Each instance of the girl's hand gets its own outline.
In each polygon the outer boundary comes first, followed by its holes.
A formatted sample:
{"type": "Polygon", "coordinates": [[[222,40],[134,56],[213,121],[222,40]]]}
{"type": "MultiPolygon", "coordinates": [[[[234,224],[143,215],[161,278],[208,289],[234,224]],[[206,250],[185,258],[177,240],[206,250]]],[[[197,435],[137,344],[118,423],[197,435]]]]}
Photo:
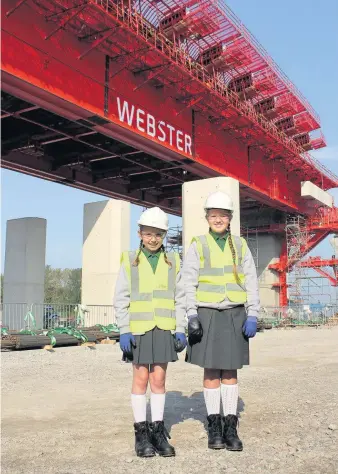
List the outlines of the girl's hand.
{"type": "Polygon", "coordinates": [[[255,337],[257,330],[257,318],[254,316],[248,316],[244,324],[242,329],[244,334],[247,338],[251,338],[255,337]]]}
{"type": "Polygon", "coordinates": [[[127,356],[132,356],[132,345],[135,349],[136,345],[136,342],[134,336],[130,333],[127,333],[120,335],[120,347],[123,353],[127,356]]]}
{"type": "Polygon", "coordinates": [[[196,315],[189,317],[188,328],[188,336],[190,345],[196,344],[197,343],[201,341],[203,334],[203,329],[200,321],[199,320],[197,313],[196,315]]]}
{"type": "Polygon", "coordinates": [[[175,351],[179,353],[180,352],[181,352],[185,349],[187,345],[187,341],[186,337],[184,333],[176,333],[175,336],[175,351]]]}

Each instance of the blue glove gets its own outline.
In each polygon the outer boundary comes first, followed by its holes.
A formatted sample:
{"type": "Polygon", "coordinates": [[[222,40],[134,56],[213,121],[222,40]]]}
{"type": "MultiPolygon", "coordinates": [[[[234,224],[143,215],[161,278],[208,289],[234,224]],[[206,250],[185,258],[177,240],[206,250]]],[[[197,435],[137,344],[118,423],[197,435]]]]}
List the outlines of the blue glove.
{"type": "Polygon", "coordinates": [[[244,334],[247,338],[251,338],[255,336],[257,331],[257,318],[253,316],[248,316],[246,320],[243,325],[242,329],[244,334]]]}
{"type": "Polygon", "coordinates": [[[124,354],[128,356],[132,355],[132,346],[135,347],[136,347],[136,342],[134,336],[133,337],[132,333],[126,333],[121,335],[120,336],[120,347],[124,354]]]}
{"type": "Polygon", "coordinates": [[[175,336],[175,348],[176,352],[181,352],[185,349],[187,345],[187,341],[186,337],[184,333],[176,333],[175,336]]]}

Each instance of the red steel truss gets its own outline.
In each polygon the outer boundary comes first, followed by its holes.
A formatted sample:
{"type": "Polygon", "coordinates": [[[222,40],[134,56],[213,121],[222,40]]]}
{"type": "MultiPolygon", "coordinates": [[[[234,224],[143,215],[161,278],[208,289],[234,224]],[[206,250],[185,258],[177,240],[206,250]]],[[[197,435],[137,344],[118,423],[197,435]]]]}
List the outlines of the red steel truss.
{"type": "MultiPolygon", "coordinates": [[[[317,272],[328,278],[327,273],[319,267],[324,266],[330,266],[334,267],[335,275],[337,279],[337,273],[336,269],[337,259],[326,260],[322,260],[318,257],[310,258],[304,261],[299,259],[305,256],[331,233],[338,233],[338,208],[319,209],[315,216],[310,217],[306,220],[307,234],[308,237],[307,241],[301,250],[301,254],[297,256],[297,259],[288,259],[286,242],[283,242],[282,249],[279,262],[269,265],[269,268],[278,272],[279,276],[279,283],[273,286],[280,288],[280,306],[287,306],[287,285],[286,278],[287,272],[291,271],[294,265],[297,264],[304,267],[315,268],[317,272]]],[[[278,228],[276,226],[269,231],[274,232],[282,230],[280,225],[278,228]]],[[[268,232],[267,228],[263,231],[268,232]]]]}
{"type": "MultiPolygon", "coordinates": [[[[170,89],[170,96],[183,103],[183,110],[193,107],[204,115],[212,123],[219,123],[218,128],[229,130],[250,145],[262,149],[267,157],[283,161],[285,167],[291,172],[296,170],[303,175],[303,180],[311,180],[325,190],[338,185],[337,177],[307,153],[285,130],[276,126],[282,117],[292,110],[295,114],[288,117],[296,124],[292,129],[293,135],[319,128],[320,124],[318,116],[306,100],[226,5],[213,0],[191,1],[145,1],[141,2],[104,0],[88,0],[81,2],[74,0],[32,0],[19,3],[7,13],[7,19],[18,11],[26,3],[35,7],[48,22],[55,24],[55,28],[44,38],[52,42],[61,31],[68,30],[80,38],[89,39],[90,47],[78,57],[80,61],[93,50],[100,50],[122,63],[121,70],[138,65],[147,77],[144,84],[154,80],[170,89]],[[220,72],[215,68],[211,71],[197,61],[205,51],[221,43],[225,53],[229,49],[228,68],[220,72]],[[281,104],[282,115],[276,108],[277,116],[272,120],[257,112],[255,105],[268,97],[276,99],[276,104],[281,104]]],[[[319,147],[324,141],[316,142],[319,147]]]]}
{"type": "MultiPolygon", "coordinates": [[[[182,47],[195,60],[205,66],[207,70],[221,77],[222,82],[227,85],[231,84],[237,80],[240,88],[241,78],[245,78],[242,85],[244,98],[256,105],[268,97],[275,99],[275,109],[279,117],[291,116],[295,115],[296,129],[296,134],[305,130],[309,132],[320,128],[320,121],[318,115],[300,92],[292,83],[264,49],[231,10],[223,1],[207,0],[197,2],[190,0],[182,2],[173,0],[152,2],[154,1],[143,2],[148,6],[142,8],[142,13],[149,22],[165,34],[168,30],[163,23],[174,17],[179,13],[180,17],[175,24],[170,26],[170,38],[182,47]],[[195,25],[193,30],[190,25],[195,25]]],[[[325,140],[321,143],[325,147],[325,140]]]]}
{"type": "Polygon", "coordinates": [[[327,259],[323,259],[320,257],[309,257],[308,259],[300,261],[298,266],[306,268],[311,268],[318,272],[322,276],[323,276],[329,280],[332,286],[338,286],[338,258],[327,259]],[[330,267],[333,271],[333,275],[326,269],[323,267],[330,267]]]}

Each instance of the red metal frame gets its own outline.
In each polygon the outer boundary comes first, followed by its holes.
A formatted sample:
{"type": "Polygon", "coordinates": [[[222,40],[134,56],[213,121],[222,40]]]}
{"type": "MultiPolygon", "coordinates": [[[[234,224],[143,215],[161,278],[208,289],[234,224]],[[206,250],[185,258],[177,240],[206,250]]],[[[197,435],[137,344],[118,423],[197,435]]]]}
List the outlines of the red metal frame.
{"type": "MultiPolygon", "coordinates": [[[[282,249],[279,262],[269,265],[269,268],[278,272],[279,277],[279,281],[275,286],[280,289],[280,306],[286,306],[288,302],[287,297],[287,287],[286,278],[287,272],[291,271],[293,266],[297,264],[304,267],[313,268],[319,273],[331,280],[328,275],[319,267],[326,266],[330,266],[334,267],[338,263],[338,259],[322,260],[318,257],[312,257],[304,261],[297,259],[288,260],[286,242],[283,242],[282,249]]],[[[308,240],[302,251],[301,258],[305,256],[331,233],[338,233],[338,208],[324,208],[317,211],[315,215],[307,219],[307,224],[308,240]]],[[[275,227],[272,232],[276,231],[277,227],[275,227]]],[[[281,232],[281,227],[277,228],[281,232]]],[[[335,273],[336,276],[336,268],[335,273]]]]}
{"type": "MultiPolygon", "coordinates": [[[[227,82],[243,73],[258,73],[262,70],[272,79],[271,85],[278,85],[278,90],[272,92],[270,87],[256,96],[255,100],[266,97],[266,90],[271,94],[288,94],[292,103],[298,104],[298,110],[306,111],[318,128],[319,120],[315,112],[263,49],[228,8],[217,4],[213,0],[201,1],[196,8],[192,1],[178,2],[142,2],[142,16],[138,11],[137,2],[127,8],[125,2],[106,0],[90,0],[84,4],[76,4],[74,0],[50,1],[46,0],[42,8],[43,2],[32,3],[45,18],[57,25],[43,38],[62,40],[59,36],[65,27],[79,38],[85,28],[101,32],[108,28],[119,29],[117,34],[104,36],[101,41],[96,41],[94,49],[119,57],[122,53],[121,48],[129,55],[143,45],[148,48],[147,54],[140,55],[134,54],[135,61],[142,59],[149,67],[149,72],[166,62],[167,66],[155,78],[163,84],[171,84],[178,74],[182,79],[171,92],[180,100],[202,94],[202,98],[195,104],[195,108],[214,120],[226,119],[229,115],[227,110],[232,110],[237,118],[227,123],[227,127],[248,143],[256,146],[273,158],[277,156],[290,171],[298,170],[305,175],[303,179],[310,179],[325,189],[336,186],[338,182],[337,177],[309,155],[290,138],[276,128],[272,122],[256,112],[249,100],[242,100],[227,88],[227,82]],[[250,66],[235,68],[224,77],[217,74],[209,74],[205,68],[193,61],[194,56],[200,54],[203,49],[220,41],[234,41],[234,37],[241,41],[241,48],[250,58],[250,66]],[[187,29],[191,28],[191,20],[195,19],[194,30],[204,21],[201,11],[219,25],[219,29],[202,38],[190,37],[185,44],[171,42],[161,33],[155,29],[163,17],[183,6],[189,8],[189,21],[185,23],[187,29]],[[246,117],[244,128],[239,117],[246,117]]],[[[12,14],[2,28],[7,31],[12,14]]],[[[41,43],[34,48],[41,48],[41,43]]],[[[50,50],[51,44],[46,46],[50,50]]]]}
{"type": "Polygon", "coordinates": [[[338,286],[338,258],[324,259],[320,258],[322,257],[316,256],[318,257],[309,257],[308,259],[300,261],[298,266],[305,268],[311,268],[318,272],[322,276],[323,276],[329,280],[332,286],[338,286]],[[327,269],[326,271],[323,267],[331,267],[335,275],[330,274],[327,269]]]}
{"type": "Polygon", "coordinates": [[[328,272],[320,268],[315,268],[314,270],[322,276],[330,280],[331,285],[335,287],[338,286],[338,280],[336,277],[332,277],[328,272]]]}

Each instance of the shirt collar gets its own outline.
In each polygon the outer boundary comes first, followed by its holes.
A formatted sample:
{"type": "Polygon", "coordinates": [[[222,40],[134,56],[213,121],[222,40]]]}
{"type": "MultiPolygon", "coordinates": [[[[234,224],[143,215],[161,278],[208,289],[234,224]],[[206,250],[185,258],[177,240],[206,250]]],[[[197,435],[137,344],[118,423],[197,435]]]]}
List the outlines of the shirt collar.
{"type": "Polygon", "coordinates": [[[159,250],[155,253],[149,252],[146,248],[142,247],[142,251],[146,257],[147,259],[154,258],[159,258],[161,253],[161,250],[159,250]]]}
{"type": "Polygon", "coordinates": [[[209,232],[212,237],[216,240],[226,240],[228,236],[228,231],[226,231],[226,233],[221,235],[214,232],[210,229],[209,232]]]}

